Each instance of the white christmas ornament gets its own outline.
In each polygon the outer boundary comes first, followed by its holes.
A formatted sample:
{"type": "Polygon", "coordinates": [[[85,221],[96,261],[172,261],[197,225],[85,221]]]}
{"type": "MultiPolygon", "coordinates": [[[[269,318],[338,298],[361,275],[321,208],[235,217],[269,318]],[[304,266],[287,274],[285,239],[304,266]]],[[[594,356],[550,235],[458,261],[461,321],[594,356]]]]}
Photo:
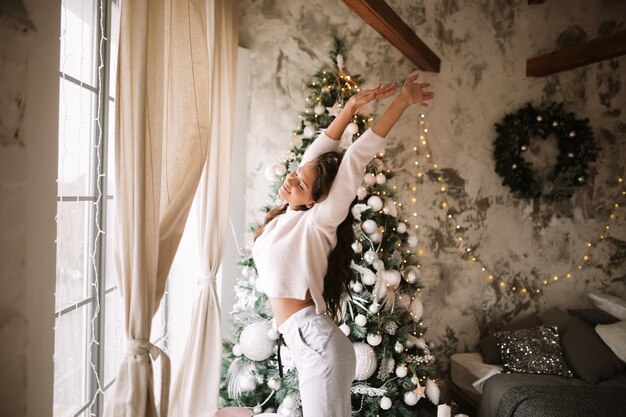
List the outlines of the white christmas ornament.
{"type": "Polygon", "coordinates": [[[253,412],[256,416],[257,415],[263,412],[263,410],[261,406],[257,406],[253,408],[253,412]]]}
{"type": "Polygon", "coordinates": [[[382,336],[378,333],[371,333],[367,335],[367,343],[371,345],[372,346],[378,346],[382,341],[382,336]]]}
{"type": "Polygon", "coordinates": [[[326,107],[326,108],[331,116],[337,117],[339,115],[343,108],[341,103],[340,102],[336,102],[332,107],[326,107]]]}
{"type": "Polygon", "coordinates": [[[382,234],[379,230],[377,230],[369,236],[373,243],[379,243],[382,239],[383,235],[382,234]]]}
{"type": "Polygon", "coordinates": [[[415,376],[411,377],[411,381],[414,385],[419,386],[419,379],[418,377],[414,375],[415,376]]]}
{"type": "Polygon", "coordinates": [[[402,233],[401,234],[406,232],[407,228],[406,224],[402,222],[399,222],[397,225],[396,229],[398,233],[402,233]]]}
{"type": "Polygon", "coordinates": [[[378,313],[380,309],[380,304],[375,302],[373,302],[368,308],[371,313],[374,314],[378,313]]]}
{"type": "Polygon", "coordinates": [[[352,344],[355,351],[356,361],[355,380],[360,381],[366,380],[375,373],[377,365],[377,358],[373,348],[367,344],[362,342],[357,342],[352,344]]]}
{"type": "Polygon", "coordinates": [[[279,407],[277,411],[278,414],[287,417],[295,417],[295,414],[296,402],[294,398],[290,396],[286,396],[283,401],[279,407]]]}
{"type": "Polygon", "coordinates": [[[385,184],[386,180],[386,178],[384,174],[383,173],[379,173],[376,177],[376,183],[380,185],[381,185],[385,184]]]}
{"type": "Polygon", "coordinates": [[[416,247],[418,243],[418,240],[416,235],[410,234],[407,240],[407,244],[411,247],[416,247]]]}
{"type": "Polygon", "coordinates": [[[420,269],[414,266],[410,266],[406,268],[405,268],[403,272],[404,276],[408,283],[413,284],[416,282],[419,277],[420,273],[420,269]]]}
{"type": "Polygon", "coordinates": [[[363,290],[363,284],[359,283],[361,282],[356,282],[353,286],[352,288],[354,292],[359,293],[363,290]]]}
{"type": "Polygon", "coordinates": [[[276,175],[277,176],[281,176],[285,175],[287,170],[284,164],[278,163],[274,165],[274,172],[276,175]]]}
{"type": "Polygon", "coordinates": [[[369,187],[373,186],[376,182],[376,176],[372,173],[366,173],[364,176],[364,181],[363,181],[366,186],[369,187]]]}
{"type": "Polygon", "coordinates": [[[251,278],[251,277],[255,276],[255,272],[253,268],[249,267],[243,267],[241,272],[243,277],[247,279],[251,278]]]}
{"type": "Polygon", "coordinates": [[[409,308],[410,312],[411,310],[413,320],[417,322],[421,319],[423,312],[423,304],[420,298],[421,297],[415,297],[411,302],[409,308]]]}
{"type": "Polygon", "coordinates": [[[279,390],[281,388],[282,384],[281,380],[278,378],[273,377],[268,380],[267,384],[269,388],[275,391],[279,390]]]}
{"type": "Polygon", "coordinates": [[[318,103],[314,108],[314,112],[316,115],[320,115],[324,113],[325,113],[326,109],[322,104],[318,103]]]}
{"type": "Polygon", "coordinates": [[[359,200],[363,200],[368,195],[367,190],[365,187],[361,186],[357,191],[357,196],[359,200]]]}
{"type": "Polygon", "coordinates": [[[344,323],[339,326],[339,328],[347,337],[350,333],[350,327],[346,324],[344,323]]]}
{"type": "Polygon", "coordinates": [[[399,285],[401,280],[401,276],[399,272],[396,270],[388,270],[383,273],[383,279],[385,282],[390,284],[393,288],[397,288],[399,285]]]}
{"type": "Polygon", "coordinates": [[[383,396],[380,401],[380,408],[384,410],[387,410],[391,408],[392,403],[391,399],[385,396],[383,396]]]}
{"type": "Polygon", "coordinates": [[[378,225],[374,220],[368,219],[369,220],[365,220],[362,224],[361,227],[364,232],[368,234],[372,234],[378,231],[378,225]]]}
{"type": "Polygon", "coordinates": [[[232,351],[233,355],[237,356],[237,357],[242,355],[243,354],[241,348],[239,344],[235,344],[232,349],[232,351]]]}
{"type": "Polygon", "coordinates": [[[358,241],[355,241],[351,246],[353,251],[357,254],[362,252],[363,248],[362,244],[358,241]]]}
{"type": "Polygon", "coordinates": [[[369,250],[364,253],[363,257],[366,263],[367,262],[368,264],[372,264],[378,259],[378,255],[373,250],[369,250]]]}
{"type": "Polygon", "coordinates": [[[371,196],[367,201],[367,205],[372,208],[373,211],[380,211],[383,207],[383,202],[381,198],[377,196],[371,196]]]}
{"type": "Polygon", "coordinates": [[[416,405],[419,399],[418,395],[413,391],[407,391],[409,392],[405,392],[403,396],[403,400],[407,405],[411,406],[416,405]]]}
{"type": "Polygon", "coordinates": [[[237,382],[240,390],[244,392],[253,391],[256,389],[256,382],[254,376],[250,374],[245,374],[238,377],[237,382]]]}
{"type": "Polygon", "coordinates": [[[396,204],[394,204],[394,202],[390,200],[386,200],[383,207],[383,213],[384,213],[393,217],[397,217],[398,216],[398,212],[396,204]]]}
{"type": "Polygon", "coordinates": [[[268,338],[272,340],[277,340],[279,339],[280,335],[277,329],[273,327],[272,327],[268,330],[267,334],[268,338]]]}
{"type": "Polygon", "coordinates": [[[402,378],[406,377],[406,376],[408,373],[408,369],[405,365],[401,365],[397,367],[395,371],[397,377],[402,378]]]}
{"type": "Polygon", "coordinates": [[[404,347],[400,342],[396,342],[394,346],[394,349],[396,353],[402,353],[404,351],[404,347]]]}
{"type": "Polygon", "coordinates": [[[274,170],[274,166],[268,166],[265,170],[264,174],[265,174],[266,179],[270,181],[274,181],[276,179],[276,175],[274,170]]]}
{"type": "Polygon", "coordinates": [[[363,327],[367,324],[367,320],[366,316],[362,314],[358,314],[355,318],[355,323],[360,326],[363,327]]]}
{"type": "Polygon", "coordinates": [[[361,275],[361,280],[364,285],[374,285],[376,282],[376,274],[368,268],[365,268],[361,275]]]}
{"type": "Polygon", "coordinates": [[[312,138],[315,136],[316,130],[314,126],[309,124],[305,126],[303,132],[303,136],[310,139],[311,138],[312,138]]]}
{"type": "Polygon", "coordinates": [[[359,129],[358,125],[356,123],[352,122],[350,123],[349,123],[345,130],[347,134],[352,135],[358,133],[359,129]]]}
{"type": "Polygon", "coordinates": [[[247,325],[240,335],[239,345],[243,354],[248,358],[254,361],[264,361],[272,355],[274,345],[274,341],[268,337],[269,324],[265,322],[258,322],[247,325]]]}
{"type": "Polygon", "coordinates": [[[440,396],[440,390],[436,383],[429,378],[426,383],[426,387],[425,391],[428,398],[432,403],[436,405],[439,404],[440,396]]]}

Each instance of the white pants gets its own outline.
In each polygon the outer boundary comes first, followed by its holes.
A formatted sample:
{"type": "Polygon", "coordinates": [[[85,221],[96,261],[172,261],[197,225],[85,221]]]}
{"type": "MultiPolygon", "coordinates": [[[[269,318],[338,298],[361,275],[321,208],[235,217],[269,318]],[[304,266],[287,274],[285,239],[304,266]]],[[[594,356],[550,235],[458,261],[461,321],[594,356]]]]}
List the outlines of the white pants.
{"type": "Polygon", "coordinates": [[[332,320],[323,314],[317,315],[314,306],[309,306],[293,314],[278,329],[283,335],[285,341],[292,355],[298,373],[300,394],[302,403],[303,417],[351,417],[351,385],[355,375],[356,361],[354,349],[351,342],[332,320]]]}

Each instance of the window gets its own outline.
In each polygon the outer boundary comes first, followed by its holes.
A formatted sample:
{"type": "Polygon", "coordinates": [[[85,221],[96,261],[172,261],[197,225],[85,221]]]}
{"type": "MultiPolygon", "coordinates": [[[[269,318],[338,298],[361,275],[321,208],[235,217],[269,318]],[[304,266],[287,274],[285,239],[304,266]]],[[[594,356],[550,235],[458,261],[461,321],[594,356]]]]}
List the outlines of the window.
{"type": "MultiPolygon", "coordinates": [[[[59,155],[57,189],[57,252],[54,372],[54,417],[101,416],[104,410],[104,396],[114,383],[120,362],[125,352],[123,305],[119,296],[113,263],[114,181],[114,124],[115,74],[119,26],[119,0],[63,0],[61,30],[59,155]]],[[[153,323],[152,343],[167,349],[167,292],[153,323]]]]}

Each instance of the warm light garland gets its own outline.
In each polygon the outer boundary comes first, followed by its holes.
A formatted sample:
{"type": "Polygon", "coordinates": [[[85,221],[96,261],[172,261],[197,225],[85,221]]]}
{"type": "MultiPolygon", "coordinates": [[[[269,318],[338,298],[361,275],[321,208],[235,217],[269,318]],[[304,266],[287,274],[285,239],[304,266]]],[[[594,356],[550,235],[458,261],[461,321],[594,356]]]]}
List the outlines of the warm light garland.
{"type": "MultiPolygon", "coordinates": [[[[607,220],[597,238],[585,241],[586,252],[574,265],[562,274],[543,274],[540,280],[540,284],[534,284],[518,282],[508,283],[504,278],[500,277],[479,258],[478,254],[472,252],[472,246],[463,234],[463,228],[457,223],[454,228],[457,232],[455,240],[462,249],[461,257],[473,263],[479,264],[486,280],[495,285],[502,291],[507,291],[522,296],[536,296],[542,293],[544,287],[560,282],[574,279],[574,271],[580,271],[586,266],[591,258],[590,250],[599,242],[607,238],[611,228],[610,223],[618,218],[614,210],[623,206],[626,199],[626,191],[623,178],[619,177],[614,180],[614,185],[618,187],[618,192],[607,220]]],[[[418,145],[413,147],[416,157],[421,155],[420,147],[425,148],[423,151],[426,157],[426,161],[431,163],[430,168],[416,159],[414,164],[418,169],[415,177],[423,181],[425,171],[438,169],[438,164],[432,162],[432,153],[428,147],[426,118],[424,114],[420,114],[418,121],[418,145]]],[[[442,175],[437,175],[438,188],[443,197],[438,205],[442,210],[447,209],[448,205],[445,195],[449,188],[442,175]]],[[[413,195],[410,200],[414,205],[417,201],[417,186],[411,188],[413,195]]],[[[454,222],[454,214],[447,210],[446,218],[454,222]]],[[[417,255],[422,256],[425,252],[419,248],[417,255]]],[[[412,214],[417,217],[417,211],[412,214]]],[[[419,225],[415,225],[416,230],[419,225]]]]}

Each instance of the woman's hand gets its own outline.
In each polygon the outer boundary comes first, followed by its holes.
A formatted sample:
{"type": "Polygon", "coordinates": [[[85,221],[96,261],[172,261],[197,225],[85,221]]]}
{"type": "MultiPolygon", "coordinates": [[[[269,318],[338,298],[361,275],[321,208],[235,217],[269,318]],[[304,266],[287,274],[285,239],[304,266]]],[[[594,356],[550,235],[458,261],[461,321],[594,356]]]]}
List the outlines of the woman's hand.
{"type": "Polygon", "coordinates": [[[431,100],[434,96],[433,92],[428,91],[424,91],[424,88],[429,87],[430,83],[417,83],[415,82],[418,78],[420,74],[416,73],[406,79],[402,87],[401,92],[398,97],[408,105],[418,104],[424,107],[428,106],[427,100],[431,100]]]}
{"type": "Polygon", "coordinates": [[[375,87],[370,89],[364,89],[357,93],[351,96],[346,106],[351,108],[352,112],[356,112],[359,108],[374,100],[385,98],[389,96],[395,92],[395,86],[391,84],[385,85],[379,84],[375,87]]]}

